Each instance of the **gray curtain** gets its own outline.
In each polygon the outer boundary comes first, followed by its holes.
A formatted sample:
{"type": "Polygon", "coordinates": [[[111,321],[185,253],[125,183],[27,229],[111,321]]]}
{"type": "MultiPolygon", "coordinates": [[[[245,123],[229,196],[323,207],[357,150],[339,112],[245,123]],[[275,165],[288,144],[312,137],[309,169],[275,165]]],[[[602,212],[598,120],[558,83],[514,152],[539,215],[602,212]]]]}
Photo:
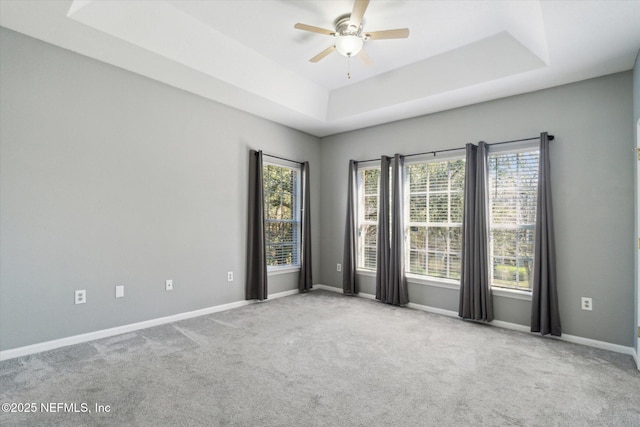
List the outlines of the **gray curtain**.
{"type": "Polygon", "coordinates": [[[387,294],[389,300],[385,302],[396,305],[404,305],[408,303],[408,292],[405,275],[404,260],[404,215],[403,211],[404,203],[404,159],[398,153],[393,158],[392,173],[392,182],[393,188],[392,192],[391,237],[388,289],[387,294]]]}
{"type": "Polygon", "coordinates": [[[389,288],[390,241],[389,194],[389,174],[390,158],[382,155],[381,160],[378,206],[377,237],[376,270],[376,299],[386,303],[390,301],[391,297],[388,292],[389,288]]]}
{"type": "Polygon", "coordinates": [[[493,320],[493,312],[489,274],[488,233],[488,178],[487,145],[481,141],[477,147],[472,144],[466,144],[465,178],[462,237],[463,241],[461,262],[462,266],[459,305],[459,316],[466,319],[480,320],[489,322],[493,320]]]}
{"type": "Polygon", "coordinates": [[[403,192],[404,180],[404,159],[398,153],[393,158],[391,182],[389,175],[390,158],[382,155],[381,162],[378,220],[377,253],[376,298],[385,303],[396,305],[404,305],[408,303],[408,292],[405,275],[404,262],[404,218],[403,214],[404,196],[403,192]],[[389,191],[390,181],[392,185],[391,204],[389,191]]]}
{"type": "Polygon", "coordinates": [[[310,193],[309,162],[305,161],[302,165],[302,221],[301,244],[301,268],[299,280],[299,292],[308,292],[312,287],[312,258],[311,235],[311,222],[310,193]]]}
{"type": "Polygon", "coordinates": [[[555,247],[550,176],[549,145],[548,135],[545,131],[541,136],[540,147],[538,193],[537,200],[536,225],[534,255],[534,277],[532,299],[531,332],[539,332],[543,335],[548,334],[561,337],[561,327],[557,294],[555,247]]]}
{"type": "Polygon", "coordinates": [[[248,227],[247,264],[246,299],[249,300],[254,299],[263,300],[268,298],[267,283],[267,268],[265,244],[265,227],[264,204],[263,173],[263,155],[261,151],[250,150],[249,173],[248,227]]]}
{"type": "Polygon", "coordinates": [[[356,253],[357,233],[355,199],[357,192],[357,162],[353,160],[349,161],[348,177],[347,200],[347,209],[343,258],[342,270],[343,268],[343,293],[350,295],[356,295],[359,291],[357,286],[356,277],[357,260],[356,253]]]}

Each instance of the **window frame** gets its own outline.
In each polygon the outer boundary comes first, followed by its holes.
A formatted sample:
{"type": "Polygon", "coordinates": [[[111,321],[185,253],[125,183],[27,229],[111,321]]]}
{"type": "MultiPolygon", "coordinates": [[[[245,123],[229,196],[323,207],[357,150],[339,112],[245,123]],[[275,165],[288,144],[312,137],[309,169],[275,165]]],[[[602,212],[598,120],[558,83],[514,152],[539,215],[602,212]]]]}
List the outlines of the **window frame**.
{"type": "Polygon", "coordinates": [[[379,163],[374,163],[366,165],[358,165],[356,173],[357,190],[356,211],[357,219],[356,223],[358,240],[357,241],[357,265],[356,270],[362,272],[375,273],[377,268],[377,261],[374,257],[374,263],[373,267],[368,267],[364,264],[366,259],[365,254],[367,247],[374,249],[374,253],[377,253],[377,235],[378,217],[380,193],[380,177],[381,167],[379,163]],[[363,174],[366,170],[378,170],[378,179],[376,185],[376,193],[365,193],[365,184],[363,174]],[[365,218],[366,197],[372,197],[376,196],[376,201],[375,208],[376,216],[375,220],[365,218]],[[376,228],[376,241],[374,246],[365,244],[366,235],[365,228],[372,226],[376,228]]]}
{"type": "Polygon", "coordinates": [[[433,156],[419,156],[405,161],[404,174],[405,187],[404,214],[405,269],[407,277],[415,281],[432,284],[438,283],[443,284],[447,287],[451,285],[459,285],[461,272],[463,208],[464,198],[464,178],[465,170],[463,165],[462,172],[462,188],[452,193],[451,182],[451,175],[448,175],[447,184],[447,190],[437,190],[431,191],[428,186],[421,193],[425,193],[427,215],[426,222],[411,221],[411,181],[409,168],[414,165],[461,161],[465,162],[465,155],[458,152],[454,152],[433,156]],[[411,227],[423,227],[428,238],[430,228],[438,228],[443,227],[447,228],[446,248],[444,252],[430,249],[427,239],[424,250],[425,266],[428,272],[429,254],[441,253],[450,255],[455,253],[451,249],[451,243],[450,232],[451,228],[459,228],[460,242],[460,249],[457,254],[460,261],[460,269],[457,277],[451,277],[450,262],[447,262],[447,277],[411,272],[411,252],[415,250],[411,249],[411,227]],[[447,194],[447,203],[448,221],[444,223],[430,221],[428,208],[430,193],[447,194]],[[451,194],[460,194],[460,223],[451,221],[451,194]]]}
{"type": "Polygon", "coordinates": [[[298,163],[277,159],[263,160],[263,174],[264,208],[265,232],[265,255],[267,258],[267,271],[269,275],[285,273],[291,271],[296,271],[301,268],[300,261],[302,226],[302,166],[298,163]],[[267,170],[269,166],[294,171],[295,175],[293,186],[291,193],[285,192],[280,188],[280,194],[291,194],[291,206],[292,219],[270,219],[268,206],[269,196],[267,177],[267,170]],[[292,241],[283,241],[278,243],[279,246],[293,245],[292,263],[288,264],[274,265],[269,265],[269,247],[277,244],[270,243],[269,226],[271,223],[292,224],[292,241]]]}
{"type": "MultiPolygon", "coordinates": [[[[517,239],[515,244],[516,250],[516,257],[502,256],[498,258],[509,258],[515,261],[517,277],[518,277],[518,259],[528,259],[531,263],[531,271],[533,271],[535,245],[536,225],[537,212],[533,211],[533,223],[493,226],[493,200],[492,173],[490,167],[492,156],[511,154],[530,153],[535,152],[539,158],[539,143],[536,141],[526,141],[524,142],[512,143],[505,146],[489,146],[487,162],[487,167],[488,173],[487,180],[489,185],[487,190],[489,195],[488,200],[489,222],[488,232],[489,248],[489,261],[490,283],[492,292],[507,296],[512,296],[517,297],[517,295],[528,296],[532,295],[533,285],[533,277],[530,276],[529,287],[515,286],[506,286],[503,284],[496,284],[494,276],[494,261],[495,241],[493,233],[494,229],[503,230],[515,230],[516,232],[520,230],[531,230],[531,235],[530,244],[532,248],[530,257],[522,257],[517,255],[519,247],[517,239]]],[[[537,178],[532,190],[535,194],[535,205],[537,211],[537,191],[539,179],[539,161],[535,162],[537,178]]],[[[515,187],[513,191],[518,191],[520,187],[515,187]]],[[[520,283],[519,279],[516,283],[520,283]]]]}

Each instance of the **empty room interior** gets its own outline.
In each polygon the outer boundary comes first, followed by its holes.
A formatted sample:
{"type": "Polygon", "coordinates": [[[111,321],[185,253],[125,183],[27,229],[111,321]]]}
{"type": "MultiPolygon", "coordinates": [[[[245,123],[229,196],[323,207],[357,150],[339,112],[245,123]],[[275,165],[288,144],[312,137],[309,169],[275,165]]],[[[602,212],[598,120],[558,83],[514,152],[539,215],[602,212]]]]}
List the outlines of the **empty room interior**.
{"type": "Polygon", "coordinates": [[[640,1],[193,0],[0,0],[0,425],[14,425],[469,425],[640,425],[640,296],[638,291],[640,239],[640,1]]]}

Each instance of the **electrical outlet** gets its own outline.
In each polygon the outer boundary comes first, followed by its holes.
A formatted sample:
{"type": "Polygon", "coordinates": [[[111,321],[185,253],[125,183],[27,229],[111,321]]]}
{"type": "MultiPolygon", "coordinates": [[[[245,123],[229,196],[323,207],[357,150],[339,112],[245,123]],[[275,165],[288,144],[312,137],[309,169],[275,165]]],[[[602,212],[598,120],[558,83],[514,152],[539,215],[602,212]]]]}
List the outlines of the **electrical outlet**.
{"type": "Polygon", "coordinates": [[[233,280],[233,272],[231,271],[230,270],[227,274],[227,278],[228,282],[232,282],[233,280]]]}
{"type": "Polygon", "coordinates": [[[115,287],[115,296],[116,298],[120,298],[124,297],[124,287],[123,285],[119,285],[115,287]]]}
{"type": "Polygon", "coordinates": [[[75,293],[75,304],[82,304],[86,303],[86,290],[76,290],[75,293]]]}
{"type": "Polygon", "coordinates": [[[337,266],[337,271],[340,272],[341,272],[341,266],[342,268],[341,264],[338,263],[337,266]]]}
{"type": "Polygon", "coordinates": [[[165,281],[165,287],[166,291],[172,291],[173,289],[173,280],[170,279],[165,281]]]}
{"type": "Polygon", "coordinates": [[[581,300],[581,306],[582,310],[585,310],[592,311],[593,307],[592,298],[588,297],[582,297],[581,300]]]}

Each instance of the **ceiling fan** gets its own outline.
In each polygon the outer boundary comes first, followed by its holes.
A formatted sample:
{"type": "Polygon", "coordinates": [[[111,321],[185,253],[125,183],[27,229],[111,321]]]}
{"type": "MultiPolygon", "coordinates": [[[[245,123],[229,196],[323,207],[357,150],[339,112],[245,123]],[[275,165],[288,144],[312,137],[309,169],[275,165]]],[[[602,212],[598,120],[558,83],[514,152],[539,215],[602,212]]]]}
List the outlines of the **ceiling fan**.
{"type": "Polygon", "coordinates": [[[370,65],[371,61],[363,48],[364,43],[370,40],[393,39],[407,38],[409,35],[409,28],[368,32],[363,30],[363,16],[369,4],[369,0],[355,0],[352,12],[348,14],[338,17],[335,22],[335,31],[330,30],[300,23],[295,24],[294,28],[301,30],[317,33],[334,37],[334,43],[329,47],[310,59],[310,62],[317,63],[331,53],[336,50],[341,54],[349,58],[357,55],[365,65],[370,65]]]}

